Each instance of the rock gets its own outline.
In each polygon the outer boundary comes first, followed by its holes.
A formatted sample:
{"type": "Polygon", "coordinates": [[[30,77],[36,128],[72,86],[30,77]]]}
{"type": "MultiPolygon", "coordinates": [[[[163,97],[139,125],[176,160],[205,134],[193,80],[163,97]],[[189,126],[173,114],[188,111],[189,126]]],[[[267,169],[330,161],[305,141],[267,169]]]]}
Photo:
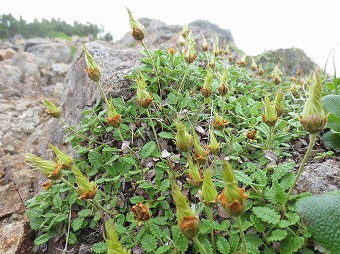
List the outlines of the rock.
{"type": "Polygon", "coordinates": [[[20,222],[13,222],[2,227],[0,227],[0,253],[5,254],[10,254],[29,253],[29,249],[28,246],[23,246],[26,239],[26,227],[27,223],[22,221],[18,221],[20,222]]]}
{"type": "MultiPolygon", "coordinates": [[[[130,87],[130,82],[123,77],[130,73],[131,69],[140,63],[140,56],[137,52],[131,51],[126,51],[114,50],[95,42],[90,43],[86,44],[102,72],[102,85],[105,92],[110,96],[122,96],[126,98],[131,97],[132,93],[130,87]]],[[[65,91],[62,104],[63,116],[67,123],[72,124],[80,122],[82,111],[95,105],[96,100],[101,97],[100,92],[95,82],[94,82],[88,78],[84,70],[87,66],[82,49],[80,47],[75,58],[76,59],[72,65],[71,69],[65,81],[65,91]]]]}
{"type": "Polygon", "coordinates": [[[35,46],[41,44],[46,44],[50,43],[50,39],[48,38],[44,38],[37,37],[33,38],[27,39],[27,42],[26,47],[29,48],[33,46],[35,46]]]}
{"type": "Polygon", "coordinates": [[[322,163],[315,163],[307,165],[301,175],[295,189],[298,193],[305,192],[311,192],[314,194],[319,194],[332,191],[339,190],[340,188],[340,161],[328,160],[322,163]]]}
{"type": "Polygon", "coordinates": [[[19,96],[23,94],[24,90],[21,83],[21,78],[22,72],[18,67],[6,64],[1,64],[0,62],[0,98],[4,98],[16,96],[19,96]]]}
{"type": "Polygon", "coordinates": [[[65,77],[68,72],[69,71],[71,66],[69,64],[61,63],[53,63],[52,65],[52,69],[55,74],[59,76],[65,77]]]}
{"type": "Polygon", "coordinates": [[[4,219],[5,217],[9,216],[17,211],[22,205],[20,198],[16,189],[13,183],[4,186],[0,186],[0,193],[2,197],[0,200],[0,207],[3,207],[0,211],[0,219],[4,219]]]}
{"type": "Polygon", "coordinates": [[[11,48],[6,48],[8,49],[0,49],[0,61],[2,61],[10,58],[16,54],[17,52],[11,48]]]}
{"type": "Polygon", "coordinates": [[[27,48],[27,52],[29,52],[39,57],[47,60],[50,64],[55,63],[69,63],[71,59],[71,49],[67,46],[62,43],[50,43],[48,44],[41,44],[37,45],[27,48]]]}

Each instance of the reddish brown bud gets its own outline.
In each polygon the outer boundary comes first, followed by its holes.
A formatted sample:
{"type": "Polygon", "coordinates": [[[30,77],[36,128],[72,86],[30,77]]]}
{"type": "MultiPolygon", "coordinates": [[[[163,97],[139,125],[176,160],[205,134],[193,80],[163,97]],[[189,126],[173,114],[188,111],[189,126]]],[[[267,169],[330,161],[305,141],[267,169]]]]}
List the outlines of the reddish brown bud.
{"type": "Polygon", "coordinates": [[[142,203],[140,202],[131,208],[131,212],[133,213],[136,220],[141,221],[146,221],[150,219],[150,215],[149,208],[142,203]]]}
{"type": "Polygon", "coordinates": [[[256,140],[257,136],[257,130],[255,129],[250,130],[252,131],[247,131],[246,133],[246,137],[251,140],[256,140]]]}
{"type": "Polygon", "coordinates": [[[196,236],[197,235],[199,231],[200,223],[198,216],[186,216],[179,222],[178,223],[182,234],[188,238],[192,238],[196,236]]]}

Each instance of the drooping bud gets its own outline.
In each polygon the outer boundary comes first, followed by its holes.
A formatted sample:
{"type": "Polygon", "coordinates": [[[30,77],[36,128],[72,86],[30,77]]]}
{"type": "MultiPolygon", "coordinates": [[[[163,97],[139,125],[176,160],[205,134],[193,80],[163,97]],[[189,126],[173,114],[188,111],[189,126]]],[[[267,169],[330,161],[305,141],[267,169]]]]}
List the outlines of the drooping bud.
{"type": "Polygon", "coordinates": [[[200,90],[201,94],[206,98],[207,98],[211,95],[212,91],[212,86],[213,74],[210,70],[209,72],[208,70],[207,75],[205,78],[203,87],[200,90]]]}
{"type": "Polygon", "coordinates": [[[247,64],[246,59],[246,55],[243,55],[241,59],[236,62],[237,65],[241,66],[245,66],[247,64]]]}
{"type": "Polygon", "coordinates": [[[25,161],[32,167],[37,169],[49,179],[52,180],[56,180],[61,178],[62,176],[62,163],[57,163],[53,161],[45,160],[35,155],[31,154],[26,154],[25,157],[25,161]]]}
{"type": "Polygon", "coordinates": [[[257,65],[253,57],[252,56],[252,60],[251,67],[252,71],[256,71],[257,67],[257,65]]]}
{"type": "Polygon", "coordinates": [[[213,52],[212,52],[216,58],[219,54],[219,40],[217,34],[215,37],[215,40],[213,44],[213,52]]]}
{"type": "Polygon", "coordinates": [[[236,180],[234,178],[234,173],[233,173],[231,165],[225,160],[223,160],[223,172],[222,170],[223,177],[226,183],[226,187],[221,193],[219,196],[219,199],[221,203],[224,208],[231,216],[235,216],[235,217],[239,216],[243,213],[245,206],[246,201],[248,197],[244,192],[244,188],[239,188],[238,189],[236,180]]]}
{"type": "Polygon", "coordinates": [[[74,173],[78,187],[78,191],[80,195],[79,199],[84,200],[89,199],[93,199],[95,196],[97,189],[96,183],[92,181],[90,182],[88,178],[84,176],[81,172],[77,167],[73,166],[72,168],[72,172],[74,173]]]}
{"type": "Polygon", "coordinates": [[[171,55],[175,55],[176,54],[176,50],[172,47],[171,46],[168,50],[168,53],[171,55]]]}
{"type": "Polygon", "coordinates": [[[185,38],[187,38],[190,32],[189,28],[187,24],[184,24],[182,28],[182,31],[179,33],[185,38]]]}
{"type": "Polygon", "coordinates": [[[184,47],[186,45],[186,41],[184,37],[180,34],[179,37],[179,42],[180,46],[184,47]]]}
{"type": "Polygon", "coordinates": [[[221,81],[218,87],[218,91],[221,96],[225,96],[228,92],[229,88],[228,90],[228,68],[224,68],[223,77],[222,75],[221,81]]]}
{"type": "Polygon", "coordinates": [[[186,198],[182,193],[179,187],[175,181],[176,180],[172,180],[172,194],[174,202],[176,206],[176,211],[177,221],[181,231],[183,235],[187,237],[188,238],[192,238],[197,235],[199,231],[200,223],[198,216],[196,215],[195,214],[193,210],[191,210],[186,198]]]}
{"type": "Polygon", "coordinates": [[[131,212],[133,213],[136,220],[141,221],[146,221],[150,219],[150,215],[149,208],[142,203],[140,201],[139,203],[135,205],[131,208],[131,212]]]}
{"type": "Polygon", "coordinates": [[[53,181],[50,180],[48,181],[43,184],[42,183],[42,187],[45,191],[46,190],[50,189],[53,185],[53,181]]]}
{"type": "Polygon", "coordinates": [[[273,77],[274,75],[273,81],[275,85],[278,85],[281,81],[281,77],[280,77],[282,74],[277,65],[274,69],[273,77]]]}
{"type": "Polygon", "coordinates": [[[175,137],[175,141],[176,145],[180,151],[185,152],[189,151],[193,144],[193,140],[191,135],[187,132],[185,125],[182,123],[177,121],[175,124],[177,131],[177,133],[175,137]]]}
{"type": "Polygon", "coordinates": [[[274,105],[269,99],[267,95],[266,94],[264,102],[265,110],[264,114],[262,115],[262,119],[265,124],[270,127],[274,126],[277,120],[278,119],[277,114],[275,107],[275,103],[274,105]]]}
{"type": "Polygon", "coordinates": [[[321,71],[315,70],[312,75],[306,102],[305,102],[302,114],[299,119],[305,130],[311,134],[316,134],[322,131],[327,121],[327,116],[325,115],[321,100],[322,96],[322,80],[320,72],[321,71]]]}
{"type": "Polygon", "coordinates": [[[187,157],[188,167],[189,165],[188,172],[189,178],[187,178],[188,183],[194,187],[195,187],[199,188],[202,184],[203,180],[203,177],[201,172],[199,168],[199,166],[195,165],[191,158],[192,157],[188,155],[187,157]]]}
{"type": "Polygon", "coordinates": [[[228,60],[231,64],[233,62],[234,58],[234,56],[230,54],[228,58],[228,60]]]}
{"type": "Polygon", "coordinates": [[[135,40],[140,41],[144,39],[145,35],[145,31],[144,27],[138,20],[134,18],[131,11],[127,8],[126,7],[128,14],[129,18],[130,26],[132,30],[132,36],[135,40]]]}
{"type": "Polygon", "coordinates": [[[62,163],[62,169],[71,169],[72,166],[74,162],[73,158],[63,152],[53,145],[51,144],[49,144],[49,146],[54,152],[56,156],[58,162],[62,163]]]}
{"type": "Polygon", "coordinates": [[[281,88],[279,88],[276,93],[275,101],[274,101],[276,112],[277,110],[277,117],[278,117],[282,116],[284,108],[284,99],[285,97],[283,92],[281,88]]]}
{"type": "Polygon", "coordinates": [[[217,155],[220,150],[220,145],[217,140],[215,136],[214,131],[215,130],[211,129],[210,134],[210,141],[209,148],[212,154],[217,155]]]}
{"type": "Polygon", "coordinates": [[[208,44],[206,39],[204,35],[202,34],[201,33],[202,39],[202,47],[203,51],[207,51],[209,48],[209,44],[208,44]]]}
{"type": "Polygon", "coordinates": [[[206,163],[207,159],[207,154],[210,152],[208,151],[206,152],[202,146],[201,146],[199,138],[195,130],[193,129],[192,128],[193,136],[194,154],[196,160],[200,165],[204,165],[206,163]]]}
{"type": "Polygon", "coordinates": [[[264,70],[262,66],[262,64],[259,65],[258,75],[261,76],[264,74],[264,70]]]}
{"type": "Polygon", "coordinates": [[[114,224],[114,220],[110,218],[111,219],[106,220],[104,224],[105,226],[105,234],[103,235],[107,246],[108,248],[107,254],[126,254],[128,253],[124,247],[122,246],[118,238],[117,232],[116,232],[114,224]]]}
{"type": "Polygon", "coordinates": [[[55,118],[60,118],[61,113],[61,109],[59,108],[52,102],[47,99],[44,98],[42,99],[44,104],[45,105],[47,110],[47,114],[55,118]]]}
{"type": "Polygon", "coordinates": [[[188,64],[193,63],[197,57],[197,54],[195,48],[195,43],[192,37],[191,33],[190,32],[187,38],[187,47],[188,47],[186,52],[185,59],[188,64]]]}
{"type": "Polygon", "coordinates": [[[150,93],[146,90],[147,86],[145,79],[142,73],[140,71],[137,75],[136,80],[135,80],[137,84],[137,102],[140,106],[144,108],[148,108],[151,103],[152,103],[153,99],[152,94],[150,93]]]}
{"type": "Polygon", "coordinates": [[[226,119],[222,119],[224,118],[216,113],[214,113],[214,116],[213,127],[218,130],[223,130],[223,128],[230,122],[226,119]]]}
{"type": "Polygon", "coordinates": [[[93,57],[88,50],[85,44],[83,44],[82,47],[85,53],[85,58],[87,63],[87,67],[85,70],[89,78],[94,81],[98,83],[100,81],[101,77],[101,72],[98,66],[93,57]]]}
{"type": "Polygon", "coordinates": [[[297,76],[301,76],[303,74],[303,70],[300,68],[299,68],[296,73],[297,76]]]}
{"type": "Polygon", "coordinates": [[[213,54],[211,54],[210,57],[208,55],[208,66],[213,69],[215,66],[215,55],[213,54]]]}
{"type": "Polygon", "coordinates": [[[112,99],[106,103],[107,112],[107,116],[106,120],[108,124],[109,125],[113,127],[118,128],[120,125],[122,121],[121,115],[119,115],[115,108],[113,104],[112,99]]]}
{"type": "Polygon", "coordinates": [[[246,135],[247,139],[254,141],[256,141],[257,135],[257,131],[256,129],[252,129],[252,130],[246,132],[246,135]]]}
{"type": "Polygon", "coordinates": [[[226,55],[228,55],[230,52],[230,46],[228,45],[225,50],[224,53],[226,55]]]}
{"type": "Polygon", "coordinates": [[[203,203],[207,206],[213,207],[217,203],[218,193],[214,184],[212,180],[213,173],[212,169],[208,168],[204,173],[204,178],[202,188],[202,199],[203,203]]]}

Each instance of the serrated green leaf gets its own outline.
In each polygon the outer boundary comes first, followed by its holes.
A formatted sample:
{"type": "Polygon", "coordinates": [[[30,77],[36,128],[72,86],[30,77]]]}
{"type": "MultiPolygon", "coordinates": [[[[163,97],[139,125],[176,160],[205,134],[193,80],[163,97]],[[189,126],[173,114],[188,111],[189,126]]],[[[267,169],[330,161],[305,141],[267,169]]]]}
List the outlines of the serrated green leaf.
{"type": "Polygon", "coordinates": [[[265,231],[266,227],[264,222],[259,218],[256,216],[252,214],[250,217],[250,219],[257,231],[261,233],[265,231]]]}
{"type": "Polygon", "coordinates": [[[91,151],[88,155],[88,159],[92,166],[94,172],[91,172],[91,176],[96,174],[96,173],[103,165],[103,161],[101,155],[96,151],[91,151]]]}
{"type": "Polygon", "coordinates": [[[155,217],[150,220],[151,222],[156,224],[159,225],[166,225],[168,222],[168,218],[166,217],[155,217]]]}
{"type": "Polygon", "coordinates": [[[167,191],[170,187],[170,181],[169,179],[165,179],[159,186],[159,191],[162,192],[167,191]]]}
{"type": "Polygon", "coordinates": [[[68,200],[70,205],[75,203],[77,199],[78,195],[77,192],[73,192],[68,195],[68,200]]]}
{"type": "Polygon", "coordinates": [[[154,141],[150,141],[144,145],[141,150],[140,155],[143,159],[148,158],[153,152],[157,147],[155,142],[154,141]]]}
{"type": "Polygon", "coordinates": [[[82,218],[88,217],[91,213],[92,215],[92,210],[90,209],[84,209],[80,211],[79,210],[78,215],[80,217],[84,217],[82,218]]]}
{"type": "Polygon", "coordinates": [[[174,135],[170,132],[161,132],[157,135],[160,137],[166,139],[174,139],[174,135]]]}
{"type": "Polygon", "coordinates": [[[230,247],[229,243],[224,237],[220,236],[218,236],[216,243],[217,248],[221,254],[229,254],[230,252],[230,247]]]}
{"type": "Polygon", "coordinates": [[[143,196],[133,196],[130,200],[130,201],[132,204],[136,204],[140,202],[144,202],[145,200],[143,196]]]}
{"type": "Polygon", "coordinates": [[[75,244],[77,242],[77,238],[75,234],[72,232],[69,233],[68,243],[71,244],[75,244]]]}
{"type": "Polygon", "coordinates": [[[188,242],[187,238],[182,235],[178,226],[176,225],[174,225],[171,229],[172,234],[174,243],[175,243],[175,246],[178,251],[186,251],[188,248],[188,242]]]}
{"type": "Polygon", "coordinates": [[[161,246],[157,249],[156,254],[160,254],[165,253],[172,248],[171,247],[170,245],[164,245],[162,246],[161,246]]]}
{"type": "Polygon", "coordinates": [[[291,254],[296,252],[303,246],[304,242],[304,238],[302,237],[287,236],[281,243],[280,246],[280,254],[291,254]]]}
{"type": "Polygon", "coordinates": [[[144,234],[141,240],[141,244],[144,250],[148,252],[151,252],[156,249],[157,245],[157,241],[156,240],[153,236],[148,234],[144,234]]]}
{"type": "Polygon", "coordinates": [[[53,236],[54,235],[50,233],[46,233],[44,234],[43,234],[39,236],[34,240],[34,244],[38,246],[39,245],[41,245],[45,243],[50,240],[53,236]]]}
{"type": "Polygon", "coordinates": [[[96,254],[106,253],[107,249],[107,244],[103,242],[99,242],[92,245],[92,251],[96,254]]]}
{"type": "Polygon", "coordinates": [[[57,194],[55,196],[54,194],[53,200],[53,204],[56,208],[60,208],[62,205],[62,201],[61,197],[57,194]]]}
{"type": "Polygon", "coordinates": [[[202,219],[201,222],[200,229],[200,233],[202,234],[206,234],[210,232],[211,230],[211,225],[210,221],[206,219],[202,219]]]}
{"type": "Polygon", "coordinates": [[[246,174],[239,170],[234,170],[235,177],[237,181],[242,183],[246,185],[252,185],[253,183],[252,184],[252,179],[246,174]]]}
{"type": "Polygon", "coordinates": [[[273,180],[272,187],[268,189],[265,190],[264,195],[267,200],[271,203],[276,205],[280,204],[284,201],[285,197],[285,194],[282,188],[276,180],[273,180]]]}
{"type": "Polygon", "coordinates": [[[280,215],[278,212],[271,208],[267,207],[253,207],[252,209],[255,215],[263,221],[268,223],[275,224],[279,223],[280,219],[280,215]]]}
{"type": "Polygon", "coordinates": [[[274,171],[272,175],[271,176],[272,180],[274,180],[279,181],[282,177],[290,172],[294,168],[295,164],[294,162],[287,162],[289,163],[284,163],[274,168],[274,171]]]}
{"type": "Polygon", "coordinates": [[[39,230],[41,225],[44,221],[43,217],[30,217],[30,227],[34,230],[39,230]]]}
{"type": "Polygon", "coordinates": [[[274,230],[271,235],[267,238],[268,241],[273,242],[280,241],[284,239],[287,235],[287,231],[286,230],[278,229],[276,230],[274,230]]]}
{"type": "Polygon", "coordinates": [[[323,142],[327,148],[330,148],[335,150],[339,150],[340,148],[340,134],[331,132],[326,132],[322,137],[323,142]]]}
{"type": "Polygon", "coordinates": [[[325,111],[333,114],[339,117],[340,117],[340,95],[327,95],[323,97],[322,100],[323,107],[325,111]]]}
{"type": "Polygon", "coordinates": [[[84,218],[82,217],[78,217],[76,218],[72,221],[71,226],[73,230],[74,231],[78,231],[82,226],[82,222],[83,224],[84,218]]]}
{"type": "Polygon", "coordinates": [[[268,179],[265,171],[261,170],[260,170],[256,171],[256,172],[252,174],[252,176],[256,182],[260,185],[264,185],[263,186],[267,185],[268,181],[268,179]]]}

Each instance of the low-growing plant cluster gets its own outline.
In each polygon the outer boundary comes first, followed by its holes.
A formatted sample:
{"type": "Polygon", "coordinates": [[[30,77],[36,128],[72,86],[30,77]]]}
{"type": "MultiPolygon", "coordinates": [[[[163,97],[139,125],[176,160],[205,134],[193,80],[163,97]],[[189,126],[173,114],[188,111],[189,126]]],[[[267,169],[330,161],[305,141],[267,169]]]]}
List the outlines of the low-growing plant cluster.
{"type": "MultiPolygon", "coordinates": [[[[132,98],[107,98],[101,84],[101,72],[90,52],[83,46],[88,66],[85,71],[102,93],[94,108],[83,112],[83,119],[78,125],[65,128],[70,134],[64,141],[72,146],[77,155],[73,158],[51,144],[57,160],[46,161],[32,154],[26,155],[26,161],[41,171],[50,180],[43,186],[45,190],[26,203],[31,227],[41,233],[35,240],[35,245],[43,245],[56,236],[62,237],[65,246],[63,250],[66,254],[69,246],[91,238],[94,253],[219,253],[313,253],[314,244],[310,233],[301,221],[295,207],[296,201],[310,193],[291,195],[295,185],[314,144],[316,136],[324,127],[326,119],[321,102],[322,78],[317,70],[311,78],[305,106],[297,98],[305,96],[298,81],[293,84],[275,68],[273,75],[264,73],[262,66],[257,66],[253,58],[248,69],[245,55],[238,60],[228,48],[220,50],[218,38],[214,41],[211,51],[207,41],[202,34],[202,53],[198,53],[190,29],[185,25],[180,35],[181,49],[148,50],[143,41],[145,34],[144,28],[128,9],[133,37],[144,46],[142,63],[128,76],[137,95],[132,98]],[[305,134],[310,132],[310,143],[296,175],[292,171],[297,165],[291,158],[291,141],[305,134]]],[[[60,109],[48,100],[44,100],[48,113],[64,122],[60,109]]],[[[298,75],[294,80],[303,80],[298,75]]]]}

